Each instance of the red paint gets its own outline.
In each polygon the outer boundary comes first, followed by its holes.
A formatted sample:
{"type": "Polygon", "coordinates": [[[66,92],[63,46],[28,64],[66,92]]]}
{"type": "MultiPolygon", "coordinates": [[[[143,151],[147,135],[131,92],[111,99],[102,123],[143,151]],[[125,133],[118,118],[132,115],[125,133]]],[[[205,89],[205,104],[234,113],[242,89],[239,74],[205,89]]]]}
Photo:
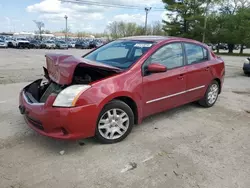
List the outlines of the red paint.
{"type": "Polygon", "coordinates": [[[120,69],[103,64],[96,63],[92,61],[85,59],[80,59],[70,55],[56,54],[46,54],[46,58],[47,68],[49,75],[50,79],[57,83],[61,84],[62,85],[70,85],[72,81],[74,72],[76,67],[79,65],[80,66],[89,66],[97,68],[100,68],[116,72],[120,72],[120,69]]]}
{"type": "MultiPolygon", "coordinates": [[[[154,73],[147,76],[143,76],[142,71],[142,66],[145,60],[159,48],[167,43],[176,42],[189,42],[201,45],[210,51],[207,46],[192,40],[180,38],[161,38],[157,37],[153,38],[148,37],[139,39],[133,37],[128,40],[137,40],[154,41],[157,43],[132,66],[128,70],[102,80],[93,83],[91,88],[83,92],[76,103],[76,107],[68,108],[56,108],[52,106],[56,96],[51,95],[45,104],[37,105],[31,105],[27,103],[21,93],[20,98],[20,104],[26,108],[30,117],[40,121],[44,127],[44,131],[36,128],[29,122],[28,123],[31,127],[41,134],[51,137],[62,139],[77,139],[90,137],[94,136],[97,120],[100,112],[107,103],[115,98],[123,97],[127,97],[133,100],[137,106],[138,122],[141,123],[142,119],[149,115],[194,101],[203,97],[208,85],[215,79],[220,80],[222,88],[225,70],[223,61],[211,52],[209,61],[190,65],[187,65],[164,72],[162,66],[153,65],[153,70],[157,70],[161,73],[154,73]],[[206,86],[203,88],[188,92],[158,101],[147,103],[149,101],[166,96],[168,96],[201,86],[206,86]],[[66,130],[67,134],[61,129],[66,130]]],[[[83,59],[77,59],[71,56],[61,55],[46,55],[47,61],[48,71],[51,79],[60,84],[69,84],[71,83],[74,72],[76,66],[94,66],[97,68],[103,68],[112,70],[112,67],[95,64],[92,62],[88,62],[83,59]],[[55,64],[50,64],[50,58],[55,64]]],[[[116,68],[115,72],[120,72],[116,68]]]]}
{"type": "Polygon", "coordinates": [[[151,63],[153,64],[148,65],[147,70],[151,73],[155,73],[166,72],[167,70],[168,69],[164,66],[160,64],[156,63],[151,63]]]}

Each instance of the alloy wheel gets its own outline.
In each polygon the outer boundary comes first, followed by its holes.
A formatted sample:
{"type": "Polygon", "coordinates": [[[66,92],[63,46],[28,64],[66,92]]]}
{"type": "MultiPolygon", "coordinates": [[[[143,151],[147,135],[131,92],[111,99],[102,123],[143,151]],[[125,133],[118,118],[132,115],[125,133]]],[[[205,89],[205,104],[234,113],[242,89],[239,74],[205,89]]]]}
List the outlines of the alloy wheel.
{"type": "Polygon", "coordinates": [[[98,130],[102,137],[106,138],[104,139],[113,140],[118,139],[124,135],[127,131],[129,127],[129,117],[127,113],[121,109],[115,108],[114,108],[105,112],[100,119],[98,123],[98,130]]]}
{"type": "Polygon", "coordinates": [[[218,85],[216,84],[212,84],[210,88],[209,87],[208,98],[208,102],[210,105],[214,104],[217,99],[219,91],[218,85]]]}

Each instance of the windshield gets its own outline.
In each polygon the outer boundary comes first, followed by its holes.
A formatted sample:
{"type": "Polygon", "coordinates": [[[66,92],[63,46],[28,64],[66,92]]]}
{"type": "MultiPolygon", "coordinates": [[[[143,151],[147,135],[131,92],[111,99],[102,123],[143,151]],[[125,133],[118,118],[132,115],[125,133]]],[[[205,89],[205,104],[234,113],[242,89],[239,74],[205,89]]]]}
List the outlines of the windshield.
{"type": "Polygon", "coordinates": [[[45,42],[50,44],[51,43],[55,43],[52,41],[49,41],[45,42]]]}
{"type": "Polygon", "coordinates": [[[84,57],[86,59],[99,62],[122,69],[126,69],[130,67],[132,65],[144,54],[152,47],[153,43],[154,42],[138,41],[123,41],[119,40],[121,41],[114,41],[108,44],[101,47],[89,54],[84,57]]]}
{"type": "Polygon", "coordinates": [[[62,44],[67,44],[63,41],[57,41],[62,44]]]}

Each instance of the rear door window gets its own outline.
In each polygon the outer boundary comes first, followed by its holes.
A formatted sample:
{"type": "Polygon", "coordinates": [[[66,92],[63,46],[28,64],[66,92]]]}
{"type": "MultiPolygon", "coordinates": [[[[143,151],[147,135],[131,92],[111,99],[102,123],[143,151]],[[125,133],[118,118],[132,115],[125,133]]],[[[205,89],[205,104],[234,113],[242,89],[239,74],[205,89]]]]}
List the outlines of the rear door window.
{"type": "Polygon", "coordinates": [[[187,57],[187,64],[189,65],[197,63],[203,62],[207,60],[208,60],[208,53],[207,49],[206,49],[203,47],[199,45],[188,43],[184,43],[186,55],[187,57]]]}

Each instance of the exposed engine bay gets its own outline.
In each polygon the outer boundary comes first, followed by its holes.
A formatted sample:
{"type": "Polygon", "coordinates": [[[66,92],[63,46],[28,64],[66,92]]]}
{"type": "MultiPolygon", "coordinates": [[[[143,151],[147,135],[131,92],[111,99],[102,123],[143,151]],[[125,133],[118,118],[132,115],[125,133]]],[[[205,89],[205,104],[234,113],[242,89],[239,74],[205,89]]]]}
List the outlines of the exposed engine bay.
{"type": "Polygon", "coordinates": [[[91,67],[84,67],[78,66],[75,70],[74,76],[73,79],[72,84],[88,84],[92,82],[97,81],[112,75],[115,73],[107,70],[103,70],[99,68],[91,67]]]}
{"type": "MultiPolygon", "coordinates": [[[[46,79],[40,79],[27,86],[24,90],[25,94],[28,99],[30,103],[45,103],[48,98],[51,94],[58,94],[65,88],[69,86],[70,85],[61,85],[54,82],[49,79],[48,73],[46,68],[44,68],[44,75],[46,79]]],[[[83,67],[79,66],[77,67],[76,67],[71,85],[78,84],[89,84],[95,81],[97,81],[109,76],[110,76],[116,73],[107,70],[103,70],[99,68],[89,67],[83,67]]]]}

